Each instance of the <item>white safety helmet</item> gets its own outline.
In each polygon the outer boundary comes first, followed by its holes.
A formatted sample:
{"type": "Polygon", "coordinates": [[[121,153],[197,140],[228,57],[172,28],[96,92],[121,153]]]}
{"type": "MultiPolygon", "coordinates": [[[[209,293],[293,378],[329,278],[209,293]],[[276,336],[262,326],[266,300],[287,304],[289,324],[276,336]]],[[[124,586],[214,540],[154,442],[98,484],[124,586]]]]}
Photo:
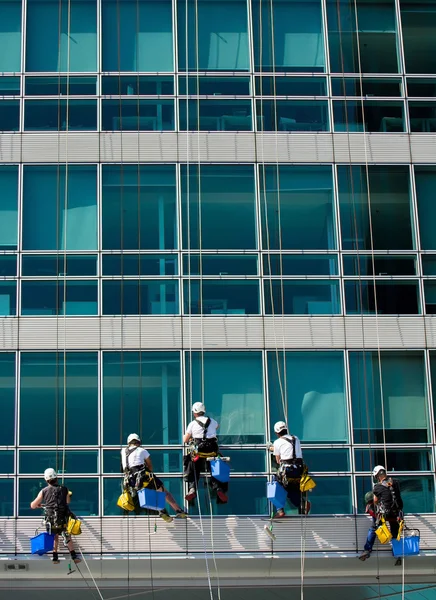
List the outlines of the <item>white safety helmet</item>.
{"type": "Polygon", "coordinates": [[[277,434],[286,429],[287,429],[287,426],[285,422],[283,421],[279,421],[275,423],[274,428],[275,433],[277,433],[277,434]]]}
{"type": "Polygon", "coordinates": [[[57,479],[57,475],[56,471],[52,468],[47,468],[44,472],[44,477],[45,481],[51,481],[57,479]]]}
{"type": "Polygon", "coordinates": [[[381,465],[376,465],[378,466],[375,466],[372,472],[373,477],[376,478],[380,472],[381,471],[386,471],[385,467],[381,465]]]}
{"type": "Polygon", "coordinates": [[[192,408],[192,412],[197,414],[203,412],[203,413],[206,412],[206,409],[204,404],[200,402],[197,402],[193,404],[192,408]]]}
{"type": "Polygon", "coordinates": [[[135,441],[141,442],[139,434],[133,433],[129,435],[127,439],[127,444],[131,444],[134,440],[135,441]]]}

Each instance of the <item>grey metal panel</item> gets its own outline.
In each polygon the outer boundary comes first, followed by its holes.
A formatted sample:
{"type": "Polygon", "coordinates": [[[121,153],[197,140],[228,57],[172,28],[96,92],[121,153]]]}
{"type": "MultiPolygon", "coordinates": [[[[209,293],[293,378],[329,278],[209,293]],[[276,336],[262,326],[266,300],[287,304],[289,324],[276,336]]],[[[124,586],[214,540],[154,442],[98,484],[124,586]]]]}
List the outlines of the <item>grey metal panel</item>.
{"type": "Polygon", "coordinates": [[[140,348],[148,349],[159,348],[172,349],[181,347],[181,317],[162,316],[132,317],[105,317],[101,318],[101,343],[104,348],[140,348]]]}
{"type": "Polygon", "coordinates": [[[176,162],[177,158],[178,134],[174,132],[142,132],[138,134],[137,132],[106,132],[100,134],[100,158],[101,162],[118,162],[122,161],[129,162],[176,162]]]}
{"type": "Polygon", "coordinates": [[[0,135],[0,163],[16,163],[21,162],[21,135],[17,133],[16,134],[10,133],[4,133],[0,135]]]}
{"type": "Polygon", "coordinates": [[[204,347],[209,349],[218,348],[259,348],[263,347],[264,340],[263,335],[263,321],[261,317],[241,317],[237,316],[229,318],[224,316],[214,316],[201,319],[200,317],[184,317],[183,324],[183,342],[185,348],[197,348],[204,347]]]}
{"type": "Polygon", "coordinates": [[[411,161],[408,135],[404,134],[350,133],[335,133],[333,136],[335,162],[354,163],[365,163],[366,159],[370,163],[407,163],[411,161]]]}
{"type": "Polygon", "coordinates": [[[2,317],[0,320],[0,350],[13,350],[17,348],[18,344],[18,320],[15,318],[6,317],[2,317]]]}
{"type": "Polygon", "coordinates": [[[198,162],[199,158],[203,162],[254,162],[255,158],[255,142],[254,133],[250,132],[202,132],[198,133],[192,132],[178,134],[178,149],[179,161],[183,162],[187,160],[189,155],[189,162],[198,162]]]}
{"type": "Polygon", "coordinates": [[[412,161],[415,163],[436,163],[436,151],[435,134],[419,134],[415,133],[410,135],[412,161]]]}
{"type": "Polygon", "coordinates": [[[46,163],[67,162],[75,162],[79,163],[88,162],[98,162],[99,152],[99,135],[97,132],[93,133],[79,132],[40,133],[27,132],[22,134],[22,158],[23,162],[33,163],[48,162],[46,163]]]}
{"type": "Polygon", "coordinates": [[[332,162],[334,158],[331,133],[305,133],[265,132],[256,134],[256,160],[260,162],[275,163],[273,162],[294,163],[327,163],[332,162]]]}
{"type": "Polygon", "coordinates": [[[382,317],[348,317],[345,319],[346,339],[346,346],[357,348],[361,347],[370,348],[376,348],[379,346],[382,348],[425,348],[425,342],[424,318],[419,316],[413,317],[392,317],[384,316],[382,317]]]}
{"type": "Polygon", "coordinates": [[[20,317],[19,336],[19,342],[20,348],[29,350],[36,349],[49,349],[53,350],[66,348],[67,349],[96,349],[100,348],[99,331],[100,326],[98,317],[76,317],[72,318],[54,317],[20,317]]]}
{"type": "Polygon", "coordinates": [[[425,328],[425,332],[426,346],[429,348],[436,348],[436,316],[426,316],[424,319],[425,328]]]}

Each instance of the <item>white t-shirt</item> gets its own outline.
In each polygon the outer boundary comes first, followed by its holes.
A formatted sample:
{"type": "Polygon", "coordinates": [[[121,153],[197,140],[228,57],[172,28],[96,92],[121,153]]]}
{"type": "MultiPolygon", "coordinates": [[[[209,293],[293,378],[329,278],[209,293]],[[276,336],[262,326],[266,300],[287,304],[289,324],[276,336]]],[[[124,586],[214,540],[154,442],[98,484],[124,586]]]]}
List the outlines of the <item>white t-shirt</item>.
{"type": "Polygon", "coordinates": [[[275,456],[280,456],[280,460],[289,460],[297,458],[302,458],[302,453],[301,448],[300,441],[298,437],[287,434],[280,437],[274,441],[273,450],[275,456]],[[293,445],[284,439],[282,438],[292,439],[293,436],[295,439],[295,456],[293,456],[293,445]]]}
{"type": "MultiPolygon", "coordinates": [[[[199,423],[194,420],[189,423],[187,428],[186,433],[188,433],[195,439],[202,439],[204,434],[204,430],[199,423]]],[[[207,439],[211,438],[215,438],[217,435],[217,431],[218,425],[217,421],[210,417],[210,424],[209,424],[206,436],[207,439]]],[[[208,417],[203,415],[198,417],[197,416],[197,420],[205,424],[207,421],[208,417]]]]}
{"type": "MultiPolygon", "coordinates": [[[[145,460],[151,455],[149,453],[146,449],[139,446],[134,451],[129,454],[128,459],[129,468],[144,465],[145,460]]],[[[121,450],[122,464],[124,470],[127,466],[126,453],[126,447],[121,450]]],[[[128,448],[131,449],[130,445],[128,448]]]]}

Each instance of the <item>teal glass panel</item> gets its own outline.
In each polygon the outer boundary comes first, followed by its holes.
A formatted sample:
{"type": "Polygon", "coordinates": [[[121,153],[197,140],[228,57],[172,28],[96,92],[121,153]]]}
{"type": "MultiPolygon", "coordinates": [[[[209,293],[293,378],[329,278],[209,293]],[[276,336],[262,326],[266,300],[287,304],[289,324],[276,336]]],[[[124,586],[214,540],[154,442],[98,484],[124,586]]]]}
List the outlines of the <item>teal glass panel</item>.
{"type": "Polygon", "coordinates": [[[177,255],[154,255],[144,254],[140,255],[128,254],[111,254],[102,256],[102,262],[103,276],[159,276],[178,275],[178,259],[177,255]]]}
{"type": "Polygon", "coordinates": [[[424,250],[436,250],[436,232],[433,225],[436,218],[436,204],[434,200],[436,192],[436,167],[428,166],[415,166],[415,173],[416,190],[421,248],[424,250]]]}
{"type": "MultiPolygon", "coordinates": [[[[398,476],[394,473],[391,474],[399,481],[401,494],[403,500],[405,513],[431,513],[435,512],[435,497],[433,476],[398,476]]],[[[364,512],[365,508],[364,496],[366,492],[370,491],[372,487],[371,479],[368,475],[367,477],[357,477],[356,481],[358,505],[358,512],[364,512]]]]}
{"type": "MultiPolygon", "coordinates": [[[[0,76],[0,96],[20,96],[20,77],[16,77],[0,76]]],[[[5,2],[0,3],[0,7],[4,6],[5,2]]]]}
{"type": "Polygon", "coordinates": [[[334,449],[329,449],[325,448],[321,449],[311,449],[303,448],[303,454],[305,463],[307,464],[310,472],[343,472],[350,471],[349,452],[347,449],[338,448],[334,449]]]}
{"type": "Polygon", "coordinates": [[[24,280],[21,284],[21,314],[24,315],[96,315],[98,312],[98,288],[97,281],[66,281],[66,290],[62,281],[30,281],[24,280]]]}
{"type": "Polygon", "coordinates": [[[422,352],[399,352],[381,351],[380,365],[377,352],[366,351],[366,352],[349,352],[350,383],[354,429],[354,442],[363,444],[378,443],[424,443],[430,441],[428,406],[428,401],[425,377],[424,356],[422,352]],[[383,395],[383,412],[382,409],[382,393],[383,395]]]}
{"type": "Polygon", "coordinates": [[[329,40],[331,71],[342,73],[399,73],[397,50],[398,45],[395,4],[394,0],[384,0],[375,4],[360,0],[356,2],[352,0],[327,0],[328,42],[329,40]]]}
{"type": "Polygon", "coordinates": [[[434,101],[428,102],[420,101],[422,102],[408,102],[410,123],[411,132],[436,132],[436,104],[434,101]]]}
{"type": "Polygon", "coordinates": [[[224,457],[228,457],[230,460],[229,464],[232,474],[233,472],[242,473],[263,473],[266,469],[266,455],[264,450],[227,449],[221,446],[220,451],[224,457]]]}
{"type": "Polygon", "coordinates": [[[338,259],[337,255],[308,254],[302,255],[288,255],[270,254],[263,256],[263,269],[265,275],[293,276],[308,275],[338,275],[338,259]]]}
{"type": "Polygon", "coordinates": [[[103,165],[102,180],[102,242],[103,250],[121,249],[126,250],[172,250],[177,248],[176,189],[175,165],[103,165]]]}
{"type": "Polygon", "coordinates": [[[2,165],[0,168],[0,250],[17,250],[18,225],[18,166],[14,165],[2,165]]]}
{"type": "Polygon", "coordinates": [[[0,383],[1,395],[2,417],[0,423],[0,446],[10,446],[14,445],[15,435],[15,396],[16,386],[15,363],[15,353],[10,353],[0,352],[0,383]]]}
{"type": "Polygon", "coordinates": [[[111,131],[118,131],[122,130],[133,131],[147,131],[152,130],[159,131],[175,129],[174,111],[174,100],[154,100],[125,99],[121,100],[102,100],[102,130],[111,131]]]}
{"type": "MultiPolygon", "coordinates": [[[[316,493],[309,494],[309,500],[311,503],[311,515],[352,514],[351,478],[346,476],[338,477],[339,476],[325,477],[316,476],[316,493]]],[[[299,512],[288,502],[285,511],[287,515],[295,515],[299,512]]]]}
{"type": "Polygon", "coordinates": [[[131,280],[116,280],[112,281],[103,281],[103,315],[144,315],[167,314],[179,314],[179,302],[178,281],[146,280],[139,281],[131,280]]]}
{"type": "Polygon", "coordinates": [[[12,474],[15,472],[14,459],[14,450],[4,450],[0,452],[0,473],[5,474],[12,474]]]}
{"type": "Polygon", "coordinates": [[[344,356],[342,352],[307,351],[309,352],[286,352],[285,360],[281,351],[277,357],[276,352],[268,352],[267,359],[269,378],[270,416],[270,427],[272,439],[277,438],[273,431],[273,426],[276,421],[285,419],[281,388],[287,400],[287,412],[289,416],[292,433],[298,436],[302,442],[323,443],[348,442],[348,431],[345,386],[344,356]]]}
{"type": "Polygon", "coordinates": [[[424,286],[425,308],[425,314],[436,314],[436,281],[424,281],[424,286]]]}
{"type": "Polygon", "coordinates": [[[55,451],[20,451],[19,458],[19,474],[33,474],[42,475],[47,468],[54,468],[60,477],[63,474],[91,474],[98,473],[99,469],[98,464],[98,451],[67,451],[64,453],[62,448],[59,448],[55,451]]]}
{"type": "Polygon", "coordinates": [[[281,76],[271,77],[264,76],[255,78],[256,91],[256,95],[263,96],[326,96],[327,92],[326,77],[279,77],[281,76]]]}
{"type": "Polygon", "coordinates": [[[0,281],[0,316],[11,316],[16,314],[17,289],[16,291],[17,285],[15,281],[9,281],[0,281]]]}
{"type": "MultiPolygon", "coordinates": [[[[182,458],[182,450],[170,450],[148,449],[150,453],[155,473],[180,473],[183,471],[182,458]]],[[[114,473],[119,474],[121,471],[121,456],[119,448],[118,450],[103,450],[103,473],[114,473]]]]}
{"type": "Polygon", "coordinates": [[[343,259],[344,275],[348,276],[352,275],[361,276],[388,276],[417,275],[416,260],[416,256],[366,255],[358,254],[360,255],[343,255],[343,259]]]}
{"type": "MultiPolygon", "coordinates": [[[[118,478],[111,478],[107,477],[103,478],[103,514],[106,516],[120,516],[124,513],[117,505],[117,501],[122,491],[122,479],[121,476],[118,478]]],[[[174,497],[179,506],[183,507],[183,488],[182,479],[178,477],[174,478],[162,478],[165,490],[169,491],[174,497]]],[[[159,529],[159,517],[152,515],[146,528],[147,532],[153,533],[156,521],[159,529]]],[[[174,515],[173,509],[166,503],[166,508],[170,514],[174,515]]],[[[147,514],[146,509],[141,512],[147,514]]]]}
{"type": "Polygon", "coordinates": [[[29,131],[83,131],[81,130],[94,131],[97,129],[97,101],[91,100],[60,100],[49,99],[45,100],[25,100],[24,130],[29,131]]]}
{"type": "Polygon", "coordinates": [[[103,71],[147,71],[152,72],[173,71],[173,43],[172,20],[172,7],[171,0],[161,0],[157,2],[150,0],[124,0],[120,2],[116,0],[102,0],[102,49],[103,71]]]}
{"type": "MultiPolygon", "coordinates": [[[[264,406],[264,399],[262,365],[262,357],[260,352],[208,352],[190,352],[186,356],[186,374],[187,396],[193,403],[205,400],[208,416],[215,418],[221,426],[218,431],[220,444],[265,443],[264,406]]],[[[190,405],[187,417],[188,423],[192,418],[190,405]]]]}
{"type": "Polygon", "coordinates": [[[198,515],[198,503],[200,503],[201,511],[203,516],[210,516],[212,508],[212,515],[268,515],[268,501],[266,495],[266,485],[267,481],[266,477],[232,477],[229,486],[229,503],[217,505],[214,493],[208,494],[208,488],[201,489],[204,487],[200,484],[199,491],[195,507],[189,509],[189,515],[198,515]]]}
{"type": "Polygon", "coordinates": [[[88,72],[97,70],[97,0],[61,0],[54,2],[47,0],[28,0],[27,5],[26,65],[26,72],[54,72],[81,71],[88,72]]]}
{"type": "MultiPolygon", "coordinates": [[[[67,478],[62,482],[72,493],[70,508],[79,518],[89,516],[99,516],[99,483],[97,478],[67,478]]],[[[26,516],[41,517],[42,510],[32,510],[29,505],[46,485],[45,481],[41,477],[40,479],[32,478],[23,478],[19,479],[19,516],[26,516]]]]}
{"type": "Polygon", "coordinates": [[[114,96],[125,95],[134,96],[138,95],[145,96],[159,96],[174,95],[174,80],[173,76],[142,76],[134,74],[130,75],[102,76],[102,94],[114,96]]]}
{"type": "Polygon", "coordinates": [[[58,276],[90,276],[97,275],[97,256],[71,255],[57,254],[59,255],[23,255],[21,276],[55,277],[58,276]]]}
{"type": "Polygon", "coordinates": [[[74,96],[95,96],[97,92],[97,77],[82,77],[74,76],[64,77],[54,77],[26,77],[25,82],[25,92],[27,96],[63,96],[67,95],[74,96]]]}
{"type": "Polygon", "coordinates": [[[265,314],[293,314],[297,315],[308,314],[314,315],[329,314],[340,314],[341,310],[339,286],[339,281],[319,280],[295,280],[289,281],[274,280],[268,281],[267,279],[264,283],[265,309],[265,314]]]}
{"type": "Polygon", "coordinates": [[[0,131],[19,131],[19,100],[0,100],[0,131]]]}
{"type": "Polygon", "coordinates": [[[422,263],[422,267],[423,275],[428,276],[436,276],[436,256],[434,255],[421,255],[422,263]]]}
{"type": "Polygon", "coordinates": [[[95,165],[68,165],[68,177],[66,183],[66,170],[64,165],[56,166],[41,166],[25,165],[23,179],[23,209],[22,220],[23,250],[97,250],[97,174],[95,165]]]}
{"type": "Polygon", "coordinates": [[[188,101],[184,100],[179,100],[179,112],[180,130],[185,131],[252,131],[252,106],[250,100],[203,99],[201,100],[192,99],[188,101]]]}
{"type": "Polygon", "coordinates": [[[14,515],[14,479],[0,479],[0,516],[5,517],[9,517],[14,515]]]}
{"type": "Polygon", "coordinates": [[[410,97],[436,97],[436,78],[407,78],[407,95],[410,97]]]}
{"type": "Polygon", "coordinates": [[[197,165],[186,166],[182,165],[181,175],[182,203],[182,225],[183,247],[190,250],[229,249],[253,249],[257,248],[256,233],[256,216],[254,171],[252,165],[202,165],[201,168],[197,165]]]}
{"type": "Polygon", "coordinates": [[[21,356],[20,407],[20,446],[39,445],[50,446],[93,445],[98,444],[98,361],[96,352],[67,352],[65,358],[63,353],[49,353],[23,352],[21,356]],[[64,441],[64,424],[66,428],[66,436],[64,441]]]}
{"type": "Polygon", "coordinates": [[[254,59],[256,71],[289,72],[323,72],[325,68],[324,41],[322,18],[322,6],[319,0],[310,1],[274,0],[269,3],[264,3],[260,0],[252,0],[254,39],[254,59]]]}
{"type": "Polygon", "coordinates": [[[436,43],[434,32],[436,25],[436,13],[435,6],[433,1],[425,2],[410,0],[401,0],[400,4],[405,64],[406,72],[410,74],[432,74],[436,73],[436,43]]]}
{"type": "Polygon", "coordinates": [[[386,449],[386,453],[387,461],[385,461],[385,452],[383,448],[377,449],[366,448],[364,449],[355,450],[355,465],[356,471],[366,471],[371,472],[375,464],[385,465],[388,471],[395,477],[395,471],[429,471],[433,470],[433,461],[431,449],[403,449],[399,448],[391,449],[386,449]]]}
{"type": "Polygon", "coordinates": [[[401,132],[405,131],[404,103],[401,101],[375,101],[333,100],[334,131],[339,132],[381,132],[386,133],[401,132]]]}
{"type": "Polygon", "coordinates": [[[412,231],[410,175],[408,166],[388,166],[370,165],[369,167],[359,166],[338,166],[338,182],[342,239],[342,249],[347,250],[392,250],[396,249],[407,250],[414,248],[414,243],[412,231]],[[395,227],[391,226],[395,221],[395,227]],[[368,192],[369,184],[370,198],[368,192]]]}
{"type": "Polygon", "coordinates": [[[9,72],[21,72],[21,34],[22,2],[19,0],[9,0],[0,2],[0,73],[9,72]]]}
{"type": "Polygon", "coordinates": [[[208,71],[240,71],[249,69],[249,51],[247,1],[242,0],[235,0],[231,2],[231,7],[226,1],[218,0],[177,0],[178,30],[178,63],[179,71],[191,70],[208,71]]]}
{"type": "Polygon", "coordinates": [[[346,314],[392,314],[396,315],[417,314],[421,313],[421,306],[418,281],[389,281],[372,280],[364,281],[360,280],[344,281],[346,314]]]}
{"type": "Polygon", "coordinates": [[[282,165],[278,167],[272,165],[260,168],[260,197],[262,228],[262,242],[264,250],[308,250],[333,249],[337,247],[335,230],[333,204],[333,182],[331,166],[312,166],[282,165]]]}
{"type": "Polygon", "coordinates": [[[215,275],[258,275],[258,257],[254,255],[204,255],[183,255],[184,274],[189,276],[196,275],[208,276],[215,275]]]}
{"type": "Polygon", "coordinates": [[[328,101],[308,100],[265,100],[261,101],[257,101],[257,131],[285,131],[290,132],[317,131],[329,131],[329,126],[328,105],[328,101]]]}
{"type": "Polygon", "coordinates": [[[250,79],[247,77],[225,77],[221,76],[217,77],[188,76],[179,76],[179,95],[207,96],[246,96],[250,95],[250,79]]]}
{"type": "Polygon", "coordinates": [[[0,277],[15,277],[17,274],[17,255],[2,255],[0,258],[0,277]]]}
{"type": "Polygon", "coordinates": [[[402,86],[401,79],[393,78],[372,78],[366,77],[362,78],[344,77],[333,77],[331,82],[332,84],[332,96],[339,96],[355,97],[368,96],[391,97],[398,97],[402,96],[402,86]]]}
{"type": "Polygon", "coordinates": [[[181,402],[180,357],[178,352],[143,352],[104,352],[103,357],[103,437],[105,445],[124,445],[129,434],[134,431],[140,435],[144,446],[162,444],[179,444],[181,440],[181,402]]]}
{"type": "Polygon", "coordinates": [[[194,280],[188,281],[184,280],[184,310],[185,314],[222,315],[234,315],[259,314],[260,310],[259,287],[259,281],[247,280],[194,280]]]}

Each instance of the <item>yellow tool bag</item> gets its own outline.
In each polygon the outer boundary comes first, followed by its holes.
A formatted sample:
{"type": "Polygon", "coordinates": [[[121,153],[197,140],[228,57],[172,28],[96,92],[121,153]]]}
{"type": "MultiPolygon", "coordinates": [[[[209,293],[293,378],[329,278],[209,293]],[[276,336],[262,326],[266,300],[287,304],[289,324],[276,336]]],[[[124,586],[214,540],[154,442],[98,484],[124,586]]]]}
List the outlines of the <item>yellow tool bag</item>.
{"type": "Polygon", "coordinates": [[[397,537],[397,541],[400,541],[401,537],[405,524],[403,519],[402,519],[399,524],[399,529],[397,537]]]}
{"type": "Polygon", "coordinates": [[[70,516],[67,523],[66,530],[68,534],[73,535],[79,535],[82,533],[81,528],[81,521],[75,517],[70,516]]]}
{"type": "Polygon", "coordinates": [[[118,506],[124,510],[129,511],[133,511],[135,507],[131,496],[128,490],[124,490],[120,496],[119,497],[117,503],[118,506]]]}
{"type": "Polygon", "coordinates": [[[307,492],[311,490],[316,487],[316,483],[315,482],[310,475],[309,476],[307,473],[303,474],[300,480],[300,490],[302,493],[307,492]]]}
{"type": "Polygon", "coordinates": [[[386,523],[384,518],[381,518],[381,523],[375,532],[381,544],[385,544],[391,541],[392,539],[392,535],[386,523]]]}

